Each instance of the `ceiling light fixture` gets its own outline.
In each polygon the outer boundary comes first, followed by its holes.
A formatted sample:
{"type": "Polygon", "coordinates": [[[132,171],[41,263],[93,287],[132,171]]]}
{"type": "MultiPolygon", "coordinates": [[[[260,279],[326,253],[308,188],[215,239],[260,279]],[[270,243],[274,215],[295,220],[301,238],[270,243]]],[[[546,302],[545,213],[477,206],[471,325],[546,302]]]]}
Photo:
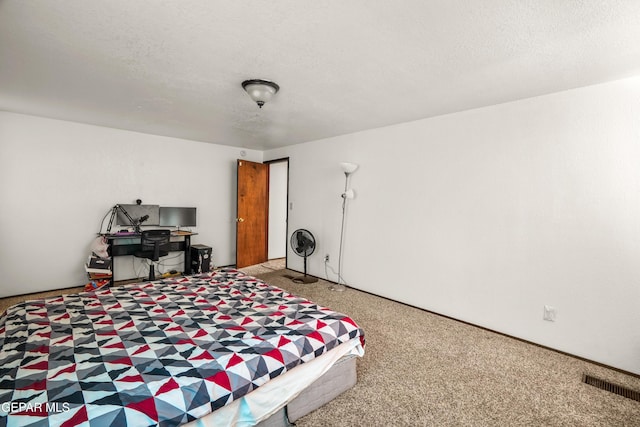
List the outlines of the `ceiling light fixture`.
{"type": "Polygon", "coordinates": [[[261,108],[267,102],[271,99],[273,95],[279,91],[279,87],[276,83],[264,80],[256,79],[250,79],[252,80],[247,80],[242,83],[242,87],[257,104],[261,108]]]}

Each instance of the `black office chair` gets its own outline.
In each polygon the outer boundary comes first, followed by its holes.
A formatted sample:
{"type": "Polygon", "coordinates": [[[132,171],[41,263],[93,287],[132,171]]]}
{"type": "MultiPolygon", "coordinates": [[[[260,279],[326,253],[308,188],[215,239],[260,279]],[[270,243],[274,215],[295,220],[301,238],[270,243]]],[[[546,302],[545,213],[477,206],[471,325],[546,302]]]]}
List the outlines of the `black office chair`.
{"type": "Polygon", "coordinates": [[[170,247],[170,230],[156,229],[154,230],[144,230],[141,234],[141,250],[134,253],[134,257],[150,259],[152,262],[149,269],[149,280],[151,281],[155,280],[155,270],[153,262],[157,262],[159,258],[168,255],[170,247]]]}

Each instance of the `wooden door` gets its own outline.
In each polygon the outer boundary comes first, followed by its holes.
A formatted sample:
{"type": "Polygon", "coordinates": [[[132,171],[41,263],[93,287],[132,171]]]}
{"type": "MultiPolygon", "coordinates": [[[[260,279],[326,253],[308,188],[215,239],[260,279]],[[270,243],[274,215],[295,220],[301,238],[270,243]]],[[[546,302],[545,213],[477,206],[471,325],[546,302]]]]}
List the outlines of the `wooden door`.
{"type": "Polygon", "coordinates": [[[237,189],[236,266],[239,268],[261,263],[267,261],[268,255],[268,188],[269,168],[266,164],[251,162],[244,160],[237,160],[237,189]]]}

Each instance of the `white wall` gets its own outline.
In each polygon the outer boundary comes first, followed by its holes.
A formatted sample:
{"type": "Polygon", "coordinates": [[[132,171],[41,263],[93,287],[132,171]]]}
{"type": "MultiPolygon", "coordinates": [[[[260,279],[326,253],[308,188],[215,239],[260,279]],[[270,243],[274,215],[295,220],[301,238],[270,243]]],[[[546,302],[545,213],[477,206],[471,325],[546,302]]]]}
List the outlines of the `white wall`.
{"type": "MultiPolygon", "coordinates": [[[[99,230],[101,220],[115,203],[134,203],[139,197],[144,203],[171,206],[195,206],[198,210],[198,234],[191,241],[212,246],[215,265],[235,264],[236,158],[240,157],[240,149],[223,146],[9,113],[0,112],[0,265],[0,297],[81,285],[87,282],[83,264],[90,252],[90,243],[99,230]]],[[[131,277],[136,272],[146,275],[145,261],[129,257],[117,257],[116,279],[131,277]]],[[[246,150],[247,160],[262,161],[262,151],[246,150]]],[[[182,258],[172,260],[181,272],[182,258]]]]}
{"type": "MultiPolygon", "coordinates": [[[[345,182],[337,163],[347,160],[361,165],[350,181],[357,195],[348,208],[343,274],[348,285],[635,373],[640,371],[640,77],[303,144],[265,152],[265,159],[290,156],[290,198],[295,208],[289,212],[290,229],[307,228],[315,234],[319,247],[308,263],[312,275],[325,276],[322,255],[330,252],[334,270],[337,264],[341,211],[339,197],[345,182]],[[555,323],[541,320],[545,303],[558,309],[555,323]]],[[[302,260],[289,252],[289,267],[302,270],[302,260]]]]}
{"type": "Polygon", "coordinates": [[[287,231],[286,227],[287,215],[287,172],[288,166],[286,161],[269,163],[269,219],[268,242],[268,259],[284,258],[286,256],[287,238],[287,231]]]}

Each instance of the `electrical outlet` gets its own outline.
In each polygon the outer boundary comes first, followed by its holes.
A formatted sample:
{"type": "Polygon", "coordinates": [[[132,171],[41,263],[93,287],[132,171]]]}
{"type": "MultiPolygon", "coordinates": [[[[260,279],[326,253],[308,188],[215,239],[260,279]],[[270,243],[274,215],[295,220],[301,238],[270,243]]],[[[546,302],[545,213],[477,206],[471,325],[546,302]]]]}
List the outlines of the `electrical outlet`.
{"type": "Polygon", "coordinates": [[[329,262],[330,258],[329,254],[326,254],[324,257],[324,261],[325,263],[329,262]]]}
{"type": "Polygon", "coordinates": [[[545,305],[544,307],[543,320],[554,322],[556,320],[557,310],[556,308],[548,305],[545,305]]]}

